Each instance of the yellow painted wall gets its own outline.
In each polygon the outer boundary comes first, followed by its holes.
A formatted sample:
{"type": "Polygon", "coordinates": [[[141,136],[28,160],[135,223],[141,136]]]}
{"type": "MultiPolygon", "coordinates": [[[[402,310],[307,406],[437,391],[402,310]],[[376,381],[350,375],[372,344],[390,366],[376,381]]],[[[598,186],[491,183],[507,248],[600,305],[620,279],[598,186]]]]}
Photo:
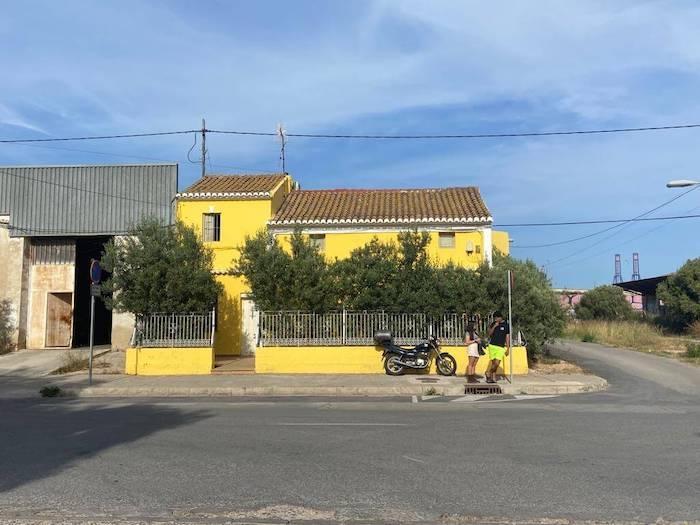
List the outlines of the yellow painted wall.
{"type": "MultiPolygon", "coordinates": [[[[446,264],[450,262],[470,268],[476,268],[483,260],[484,254],[482,233],[478,231],[455,232],[455,248],[440,248],[439,243],[439,230],[431,231],[431,241],[428,248],[428,252],[431,258],[441,264],[446,264]],[[471,254],[467,252],[467,247],[470,240],[475,250],[471,254]]],[[[352,251],[368,243],[375,237],[382,242],[397,242],[397,235],[406,228],[376,232],[368,232],[364,233],[335,231],[325,233],[325,246],[323,252],[329,260],[348,258],[352,251]]],[[[288,246],[291,234],[278,234],[278,238],[282,246],[288,246]]]]}
{"type": "Polygon", "coordinates": [[[243,278],[221,274],[231,269],[234,259],[239,256],[237,248],[243,244],[245,237],[254,235],[266,226],[268,221],[280,206],[285,196],[291,189],[291,177],[286,177],[271,193],[271,198],[254,200],[179,199],[177,203],[177,219],[194,227],[201,236],[204,213],[221,213],[221,241],[204,243],[214,251],[214,269],[217,273],[217,280],[224,286],[224,293],[220,296],[217,310],[217,325],[214,348],[216,355],[239,355],[241,351],[242,332],[241,319],[241,294],[249,293],[249,287],[243,278]]]}
{"type": "Polygon", "coordinates": [[[214,354],[212,348],[145,348],[128,348],[126,352],[125,373],[132,375],[197,375],[210,374],[214,364],[214,354]]]}
{"type": "MultiPolygon", "coordinates": [[[[256,349],[255,373],[284,374],[302,373],[321,374],[365,374],[384,373],[381,348],[370,346],[330,346],[326,347],[265,347],[256,349]]],[[[527,357],[525,347],[513,347],[513,373],[520,375],[528,373],[527,357]]],[[[445,347],[441,350],[450,353],[457,361],[457,375],[465,375],[468,361],[465,347],[445,347]]],[[[487,365],[487,357],[482,357],[477,364],[477,373],[483,374],[487,365]]],[[[498,372],[509,374],[509,358],[506,358],[498,372]]],[[[430,373],[435,373],[434,363],[430,373]]]]}
{"type": "Polygon", "coordinates": [[[508,255],[509,253],[510,242],[509,241],[509,234],[504,231],[495,231],[495,229],[492,233],[492,244],[494,252],[497,250],[504,255],[508,255]]]}

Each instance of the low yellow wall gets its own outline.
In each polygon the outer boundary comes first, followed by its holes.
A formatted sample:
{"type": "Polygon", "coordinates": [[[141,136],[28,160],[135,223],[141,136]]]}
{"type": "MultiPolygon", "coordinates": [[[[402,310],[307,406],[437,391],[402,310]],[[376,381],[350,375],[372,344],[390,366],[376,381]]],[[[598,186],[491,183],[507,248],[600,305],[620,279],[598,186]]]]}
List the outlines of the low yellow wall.
{"type": "MultiPolygon", "coordinates": [[[[283,373],[332,374],[361,374],[384,373],[381,348],[370,346],[320,346],[316,347],[267,347],[257,348],[255,356],[255,373],[266,373],[270,374],[283,373]]],[[[513,373],[520,375],[528,373],[526,347],[513,347],[513,373]]],[[[442,347],[442,351],[450,353],[457,361],[457,375],[465,375],[468,361],[465,347],[447,347],[442,347]]],[[[483,374],[487,365],[487,356],[482,356],[477,365],[477,373],[483,374]]],[[[503,373],[509,374],[509,358],[506,358],[499,369],[503,373]]],[[[436,373],[432,364],[431,373],[436,373]]]]}
{"type": "Polygon", "coordinates": [[[126,353],[125,373],[132,375],[194,375],[211,374],[214,362],[214,353],[212,347],[182,348],[147,348],[127,348],[126,353]]]}

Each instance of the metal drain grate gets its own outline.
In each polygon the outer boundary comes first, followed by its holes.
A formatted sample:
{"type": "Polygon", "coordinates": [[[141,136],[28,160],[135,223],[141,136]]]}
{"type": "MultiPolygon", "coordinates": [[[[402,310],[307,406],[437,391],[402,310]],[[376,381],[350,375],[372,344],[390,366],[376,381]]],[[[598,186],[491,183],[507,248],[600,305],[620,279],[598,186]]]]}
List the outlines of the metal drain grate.
{"type": "Polygon", "coordinates": [[[500,386],[495,384],[466,384],[465,387],[465,394],[481,395],[486,394],[502,394],[502,390],[500,386]]]}

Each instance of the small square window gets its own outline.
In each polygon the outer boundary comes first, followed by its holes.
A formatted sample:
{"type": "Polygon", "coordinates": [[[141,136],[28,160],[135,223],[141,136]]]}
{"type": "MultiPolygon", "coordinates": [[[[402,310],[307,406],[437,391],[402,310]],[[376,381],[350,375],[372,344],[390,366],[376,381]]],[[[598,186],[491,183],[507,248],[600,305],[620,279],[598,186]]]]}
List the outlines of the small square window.
{"type": "Polygon", "coordinates": [[[477,254],[480,254],[481,252],[481,247],[480,245],[476,245],[475,250],[477,254]]]}
{"type": "Polygon", "coordinates": [[[312,234],[308,237],[310,237],[311,244],[318,248],[321,251],[325,249],[325,234],[312,234]]]}
{"type": "Polygon", "coordinates": [[[451,232],[439,232],[439,248],[455,248],[455,234],[451,232]]]}
{"type": "Polygon", "coordinates": [[[203,240],[206,242],[216,242],[220,241],[221,225],[220,213],[208,213],[203,215],[203,240]]]}

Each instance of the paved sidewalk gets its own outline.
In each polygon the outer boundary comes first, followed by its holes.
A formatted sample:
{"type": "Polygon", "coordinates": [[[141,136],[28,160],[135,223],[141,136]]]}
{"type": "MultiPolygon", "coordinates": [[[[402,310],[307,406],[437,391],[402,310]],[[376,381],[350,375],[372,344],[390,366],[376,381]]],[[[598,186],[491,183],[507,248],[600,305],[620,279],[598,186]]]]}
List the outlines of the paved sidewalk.
{"type": "MultiPolygon", "coordinates": [[[[8,376],[32,378],[49,375],[49,374],[63,365],[68,354],[81,354],[86,357],[89,355],[89,348],[84,347],[73,349],[21,350],[0,356],[0,376],[8,376]]],[[[94,346],[94,356],[96,357],[110,351],[110,346],[94,346]]]]}
{"type": "MultiPolygon", "coordinates": [[[[88,386],[86,376],[82,374],[62,377],[34,379],[29,383],[14,378],[14,384],[4,384],[8,378],[0,378],[0,397],[29,397],[38,396],[38,389],[47,384],[55,384],[61,387],[67,395],[82,397],[226,397],[249,396],[363,396],[370,397],[408,395],[424,395],[430,393],[446,395],[465,395],[465,378],[456,376],[449,377],[417,375],[394,377],[379,374],[363,375],[308,375],[304,374],[272,375],[148,376],[105,375],[95,376],[93,387],[88,386]]],[[[503,379],[498,383],[505,394],[560,394],[599,391],[607,388],[607,382],[598,376],[578,374],[556,374],[544,376],[532,374],[527,376],[516,376],[512,385],[503,379]]]]}

